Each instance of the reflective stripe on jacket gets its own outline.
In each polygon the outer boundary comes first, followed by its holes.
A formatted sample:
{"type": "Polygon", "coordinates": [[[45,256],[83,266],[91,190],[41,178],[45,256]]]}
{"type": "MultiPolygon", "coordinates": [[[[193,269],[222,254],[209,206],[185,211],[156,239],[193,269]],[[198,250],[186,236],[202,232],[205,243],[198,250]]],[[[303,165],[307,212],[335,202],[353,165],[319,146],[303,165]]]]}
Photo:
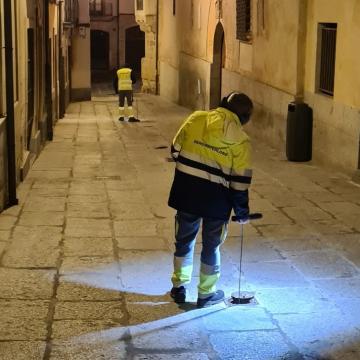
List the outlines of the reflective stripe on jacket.
{"type": "Polygon", "coordinates": [[[248,189],[250,185],[252,175],[250,154],[251,150],[249,138],[244,131],[237,115],[226,109],[220,107],[211,111],[198,111],[191,114],[181,127],[173,140],[172,149],[172,155],[176,162],[175,177],[170,194],[169,205],[176,209],[206,217],[228,219],[233,207],[236,214],[242,216],[248,215],[248,189]]]}
{"type": "Polygon", "coordinates": [[[117,71],[118,83],[118,90],[121,91],[128,90],[132,90],[132,85],[131,74],[132,70],[129,68],[122,68],[117,71]]]}

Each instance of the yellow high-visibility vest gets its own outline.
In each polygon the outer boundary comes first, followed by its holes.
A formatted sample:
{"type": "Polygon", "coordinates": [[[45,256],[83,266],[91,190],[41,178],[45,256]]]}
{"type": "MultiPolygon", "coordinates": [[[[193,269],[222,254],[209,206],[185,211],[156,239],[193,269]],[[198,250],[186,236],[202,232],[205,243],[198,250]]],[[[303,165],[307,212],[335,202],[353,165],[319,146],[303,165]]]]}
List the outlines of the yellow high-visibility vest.
{"type": "Polygon", "coordinates": [[[132,70],[129,68],[122,68],[117,71],[118,83],[118,90],[121,91],[128,90],[132,90],[132,85],[131,74],[132,70]]]}
{"type": "Polygon", "coordinates": [[[209,112],[205,111],[198,111],[192,114],[185,122],[176,135],[173,141],[173,154],[174,158],[179,157],[176,166],[178,170],[193,176],[199,177],[235,190],[245,190],[249,187],[252,175],[250,154],[251,152],[249,137],[244,131],[238,118],[235,114],[224,108],[221,107],[209,112]]]}

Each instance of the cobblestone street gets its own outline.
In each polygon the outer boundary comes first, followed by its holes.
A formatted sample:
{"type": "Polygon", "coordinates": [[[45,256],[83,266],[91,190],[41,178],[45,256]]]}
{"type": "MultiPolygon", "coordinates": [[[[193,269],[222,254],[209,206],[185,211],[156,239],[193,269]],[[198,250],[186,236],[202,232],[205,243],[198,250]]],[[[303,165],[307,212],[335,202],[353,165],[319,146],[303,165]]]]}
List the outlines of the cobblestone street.
{"type": "MultiPolygon", "coordinates": [[[[169,295],[172,266],[174,210],[166,206],[175,164],[170,161],[170,142],[180,123],[190,111],[155,96],[136,93],[136,106],[141,123],[118,123],[116,96],[95,97],[93,101],[70,104],[65,117],[56,124],[54,142],[48,143],[18,191],[19,205],[0,213],[0,360],[80,360],[118,359],[149,360],[172,359],[211,360],[224,359],[255,360],[360,360],[360,188],[342,174],[331,172],[308,163],[293,163],[286,161],[285,155],[253,139],[254,180],[251,190],[251,211],[264,213],[263,219],[245,225],[244,287],[256,293],[256,304],[233,306],[226,303],[203,309],[196,309],[194,302],[180,307],[173,303],[169,295]]],[[[228,297],[237,290],[239,273],[240,224],[230,224],[229,236],[223,247],[221,287],[228,297]]],[[[190,290],[191,301],[196,302],[197,279],[195,275],[190,290]]],[[[197,259],[194,275],[198,273],[199,263],[197,259]]]]}

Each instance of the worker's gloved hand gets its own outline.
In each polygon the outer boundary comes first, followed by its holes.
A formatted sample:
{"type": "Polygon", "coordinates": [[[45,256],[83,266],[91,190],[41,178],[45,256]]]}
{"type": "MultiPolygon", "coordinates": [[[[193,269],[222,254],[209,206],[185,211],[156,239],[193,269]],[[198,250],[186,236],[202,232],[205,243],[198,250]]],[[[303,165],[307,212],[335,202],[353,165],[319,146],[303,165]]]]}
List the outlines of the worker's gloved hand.
{"type": "Polygon", "coordinates": [[[247,217],[244,217],[240,218],[236,221],[241,224],[245,224],[249,223],[249,218],[247,217]]]}

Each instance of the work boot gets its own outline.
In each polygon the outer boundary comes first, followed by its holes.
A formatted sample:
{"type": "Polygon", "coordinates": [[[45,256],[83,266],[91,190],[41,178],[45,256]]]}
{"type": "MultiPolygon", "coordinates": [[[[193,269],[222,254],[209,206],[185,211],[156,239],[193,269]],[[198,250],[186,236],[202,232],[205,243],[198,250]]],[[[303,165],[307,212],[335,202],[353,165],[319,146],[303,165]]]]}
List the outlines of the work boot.
{"type": "Polygon", "coordinates": [[[197,303],[197,308],[202,308],[206,307],[222,302],[224,299],[225,298],[224,293],[222,290],[217,290],[215,293],[205,298],[198,298],[197,303]]]}
{"type": "Polygon", "coordinates": [[[134,117],[130,117],[128,121],[131,122],[140,122],[140,120],[134,117]]]}
{"type": "Polygon", "coordinates": [[[122,116],[120,116],[118,120],[120,121],[124,121],[126,119],[122,116]]]}
{"type": "Polygon", "coordinates": [[[170,295],[174,300],[177,303],[184,303],[186,298],[186,290],[184,286],[179,286],[181,287],[173,287],[171,290],[170,295]]]}

